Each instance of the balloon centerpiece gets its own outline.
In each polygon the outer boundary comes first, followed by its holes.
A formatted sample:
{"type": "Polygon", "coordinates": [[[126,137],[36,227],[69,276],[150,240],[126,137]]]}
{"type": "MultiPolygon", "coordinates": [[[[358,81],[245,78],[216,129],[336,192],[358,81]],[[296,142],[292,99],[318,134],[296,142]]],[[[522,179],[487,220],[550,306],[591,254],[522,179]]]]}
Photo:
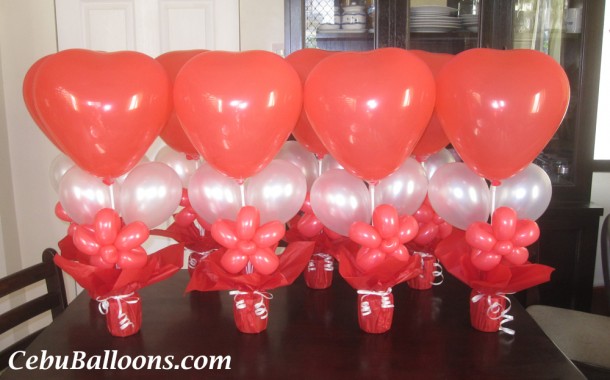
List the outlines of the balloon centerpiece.
{"type": "Polygon", "coordinates": [[[171,88],[166,73],[158,62],[143,54],[131,51],[108,53],[77,49],[69,49],[42,58],[29,69],[23,87],[24,99],[28,109],[39,128],[70,160],[51,169],[58,186],[59,200],[56,212],[60,219],[70,222],[69,234],[59,244],[62,253],[53,259],[99,302],[106,316],[108,329],[114,336],[126,336],[138,332],[141,320],[141,303],[136,290],[170,276],[182,267],[183,246],[173,245],[149,255],[140,245],[149,237],[149,229],[163,222],[175,209],[179,202],[180,180],[172,169],[162,164],[148,163],[136,167],[166,122],[171,109],[171,88]]]}
{"type": "Polygon", "coordinates": [[[188,195],[193,209],[212,226],[212,236],[223,248],[212,253],[194,268],[188,290],[232,290],[234,296],[234,315],[237,328],[242,332],[258,333],[267,327],[269,295],[266,290],[291,283],[305,266],[313,251],[313,243],[304,244],[292,243],[279,257],[275,253],[275,248],[285,232],[284,224],[296,214],[304,201],[307,187],[305,179],[299,168],[285,161],[273,160],[293,129],[302,107],[302,89],[299,76],[285,60],[273,53],[263,51],[231,52],[211,51],[197,54],[182,66],[174,80],[174,101],[176,114],[190,142],[206,161],[194,174],[189,184],[188,195]]]}
{"type": "Polygon", "coordinates": [[[534,50],[524,49],[504,51],[488,49],[470,49],[457,55],[443,66],[436,77],[437,87],[436,112],[451,143],[464,162],[449,164],[439,168],[430,180],[429,199],[436,212],[451,224],[467,232],[455,231],[437,246],[435,253],[448,271],[473,288],[471,299],[471,323],[474,328],[483,331],[500,331],[515,333],[502,325],[513,318],[507,314],[510,306],[506,293],[516,292],[549,280],[552,268],[527,262],[528,252],[525,247],[536,241],[539,234],[538,226],[531,220],[540,216],[550,201],[550,182],[546,175],[539,175],[530,163],[541,151],[559,127],[567,109],[570,92],[569,80],[561,67],[552,57],[534,50]],[[486,224],[491,212],[491,225],[486,224]],[[490,189],[484,179],[491,183],[490,189]]]}

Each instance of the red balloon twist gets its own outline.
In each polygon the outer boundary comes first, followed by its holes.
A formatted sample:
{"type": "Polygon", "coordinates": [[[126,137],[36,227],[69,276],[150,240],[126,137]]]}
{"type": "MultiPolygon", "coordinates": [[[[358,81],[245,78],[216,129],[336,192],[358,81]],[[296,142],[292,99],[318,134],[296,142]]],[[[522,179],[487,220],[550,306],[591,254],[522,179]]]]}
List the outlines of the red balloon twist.
{"type": "Polygon", "coordinates": [[[466,232],[465,239],[471,247],[471,259],[474,266],[480,270],[487,271],[492,270],[501,263],[508,265],[522,265],[528,260],[529,253],[526,247],[538,240],[540,231],[536,222],[525,219],[518,220],[516,211],[508,207],[500,207],[493,213],[491,224],[476,222],[470,225],[466,232]]]}
{"type": "Polygon", "coordinates": [[[311,206],[309,193],[308,193],[301,209],[303,214],[297,223],[297,229],[305,238],[313,238],[321,234],[325,234],[332,240],[337,240],[343,238],[342,236],[325,227],[319,219],[315,215],[311,206]]]}
{"type": "Polygon", "coordinates": [[[112,268],[116,266],[122,269],[138,269],[144,267],[148,259],[147,253],[141,246],[147,239],[149,235],[148,227],[140,220],[123,226],[117,211],[105,207],[96,214],[93,225],[78,225],[74,228],[72,236],[76,248],[83,253],[91,256],[90,263],[95,266],[105,268],[112,268]]]}
{"type": "Polygon", "coordinates": [[[189,200],[188,194],[188,190],[184,187],[182,190],[182,197],[179,205],[183,207],[181,211],[174,215],[175,222],[179,225],[183,227],[188,226],[196,220],[198,216],[194,209],[192,207],[189,200]]]}
{"type": "Polygon", "coordinates": [[[452,231],[452,226],[448,223],[445,220],[435,213],[429,202],[427,197],[424,202],[413,216],[418,223],[419,229],[416,237],[413,239],[413,243],[423,247],[429,246],[435,242],[450,235],[452,231]]]}
{"type": "Polygon", "coordinates": [[[260,213],[254,206],[244,206],[239,212],[235,221],[223,219],[217,220],[212,226],[211,233],[215,241],[228,249],[221,259],[221,264],[226,271],[233,274],[240,273],[250,262],[254,270],[264,275],[268,275],[274,272],[279,265],[279,260],[273,249],[285,233],[285,225],[278,221],[272,221],[260,226],[260,213]]]}
{"type": "Polygon", "coordinates": [[[382,263],[388,255],[402,261],[408,261],[410,257],[408,249],[403,245],[415,238],[418,232],[418,223],[412,216],[408,215],[399,217],[395,208],[389,205],[385,204],[377,207],[373,213],[373,221],[372,225],[362,222],[355,222],[351,225],[349,233],[350,239],[362,246],[357,253],[356,260],[357,265],[364,271],[370,271],[382,263]]]}

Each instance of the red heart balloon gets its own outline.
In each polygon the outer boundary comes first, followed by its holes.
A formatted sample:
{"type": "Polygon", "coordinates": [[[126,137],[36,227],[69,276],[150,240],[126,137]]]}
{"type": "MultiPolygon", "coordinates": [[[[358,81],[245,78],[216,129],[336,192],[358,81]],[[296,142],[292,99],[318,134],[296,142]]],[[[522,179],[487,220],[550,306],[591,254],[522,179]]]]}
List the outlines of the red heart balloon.
{"type": "MultiPolygon", "coordinates": [[[[305,49],[297,50],[286,57],[286,61],[295,69],[299,76],[303,85],[304,85],[309,74],[314,67],[323,59],[336,52],[319,49],[307,48],[305,49]]],[[[292,133],[295,139],[311,152],[321,158],[328,152],[313,129],[306,114],[305,110],[302,110],[296,125],[292,133]]]]}
{"type": "Polygon", "coordinates": [[[34,98],[34,80],[41,64],[47,57],[45,56],[37,61],[30,67],[25,76],[23,82],[22,91],[25,105],[30,115],[36,124],[45,135],[57,148],[61,150],[58,143],[54,139],[50,131],[42,121],[36,108],[34,98]]]}
{"type": "MultiPolygon", "coordinates": [[[[174,150],[188,154],[192,156],[198,156],[198,153],[186,135],[175,113],[176,112],[172,112],[166,124],[162,130],[160,136],[166,144],[170,146],[174,150]]],[[[164,68],[173,84],[178,73],[184,64],[193,57],[208,50],[199,49],[195,50],[184,50],[167,52],[155,58],[164,68]]]]}
{"type": "Polygon", "coordinates": [[[79,49],[71,49],[47,56],[40,65],[34,79],[33,98],[38,114],[52,141],[80,167],[100,177],[115,178],[127,172],[136,165],[157,136],[168,118],[171,109],[170,82],[162,66],[153,59],[143,54],[131,51],[111,53],[97,52],[79,49]]]}
{"type": "Polygon", "coordinates": [[[428,123],[433,109],[435,88],[434,79],[427,65],[409,51],[397,48],[383,48],[368,52],[343,52],[334,54],[321,61],[310,73],[305,86],[304,106],[313,128],[330,153],[346,169],[362,179],[372,182],[382,179],[398,169],[413,149],[428,123]]]}
{"type": "Polygon", "coordinates": [[[437,91],[436,112],[449,139],[465,163],[482,177],[497,181],[510,177],[524,168],[538,155],[551,138],[561,123],[568,106],[570,91],[568,79],[562,68],[552,57],[534,50],[514,50],[504,51],[489,49],[471,49],[459,54],[445,65],[437,77],[437,91]]]}
{"type": "MultiPolygon", "coordinates": [[[[425,157],[434,153],[445,147],[449,144],[449,141],[435,112],[434,112],[431,117],[427,126],[419,141],[413,150],[412,154],[416,156],[425,157]]],[[[454,55],[442,53],[435,53],[418,50],[409,50],[414,54],[421,59],[427,64],[434,76],[436,76],[442,67],[454,57],[454,55]]]]}
{"type": "Polygon", "coordinates": [[[252,176],[268,164],[277,153],[292,131],[301,110],[302,102],[302,90],[298,75],[284,59],[274,53],[262,51],[230,52],[212,51],[199,54],[186,63],[177,76],[174,85],[175,111],[187,135],[194,146],[209,164],[225,174],[239,180],[252,176]]]}

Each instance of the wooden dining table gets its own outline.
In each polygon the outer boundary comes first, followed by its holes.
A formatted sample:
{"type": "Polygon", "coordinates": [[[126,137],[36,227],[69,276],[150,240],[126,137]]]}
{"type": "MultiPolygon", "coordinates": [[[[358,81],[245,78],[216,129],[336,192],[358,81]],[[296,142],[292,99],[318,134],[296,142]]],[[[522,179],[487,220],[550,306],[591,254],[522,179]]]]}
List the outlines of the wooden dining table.
{"type": "Polygon", "coordinates": [[[394,317],[391,331],[381,334],[369,334],[360,330],[357,319],[357,293],[335,272],[332,286],[324,290],[308,289],[301,276],[292,286],[271,290],[268,329],[258,334],[244,334],[236,329],[233,317],[233,297],[227,292],[184,292],[189,279],[187,271],[182,270],[171,278],[141,290],[143,317],[141,329],[137,334],[123,338],[110,336],[107,329],[104,316],[100,314],[97,303],[83,293],[72,302],[64,313],[54,320],[28,348],[26,355],[20,355],[15,364],[22,367],[29,355],[71,355],[78,351],[90,356],[115,351],[120,355],[136,356],[171,355],[177,361],[186,357],[230,355],[230,369],[222,368],[151,370],[86,369],[6,370],[0,379],[139,379],[196,378],[223,379],[524,379],[583,379],[583,375],[561,351],[554,345],[517,301],[513,299],[510,313],[515,320],[505,325],[516,331],[514,335],[501,332],[481,332],[471,328],[469,316],[469,288],[447,274],[443,283],[428,290],[412,290],[405,283],[394,287],[394,317]]]}

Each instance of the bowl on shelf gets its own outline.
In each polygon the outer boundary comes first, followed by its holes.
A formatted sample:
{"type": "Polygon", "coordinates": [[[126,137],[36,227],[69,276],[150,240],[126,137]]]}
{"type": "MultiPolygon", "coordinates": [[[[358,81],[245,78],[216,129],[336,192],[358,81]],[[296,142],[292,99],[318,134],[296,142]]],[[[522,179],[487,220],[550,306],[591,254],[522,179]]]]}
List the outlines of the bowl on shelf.
{"type": "Polygon", "coordinates": [[[350,13],[345,13],[343,14],[341,19],[342,21],[342,25],[357,24],[366,24],[367,17],[366,14],[362,13],[354,13],[348,12],[350,13]]]}

